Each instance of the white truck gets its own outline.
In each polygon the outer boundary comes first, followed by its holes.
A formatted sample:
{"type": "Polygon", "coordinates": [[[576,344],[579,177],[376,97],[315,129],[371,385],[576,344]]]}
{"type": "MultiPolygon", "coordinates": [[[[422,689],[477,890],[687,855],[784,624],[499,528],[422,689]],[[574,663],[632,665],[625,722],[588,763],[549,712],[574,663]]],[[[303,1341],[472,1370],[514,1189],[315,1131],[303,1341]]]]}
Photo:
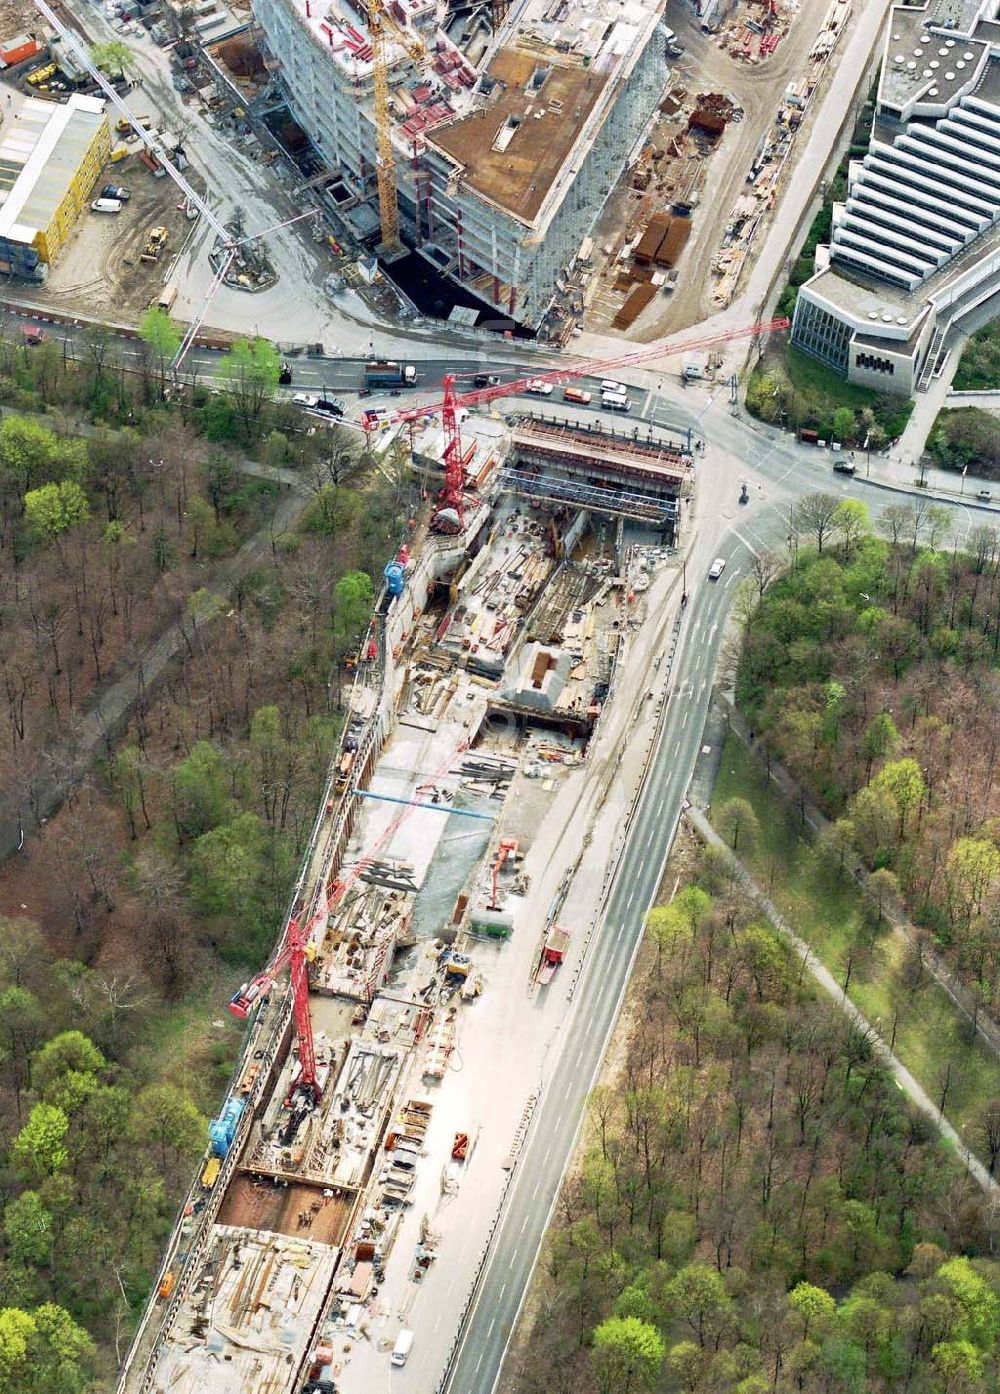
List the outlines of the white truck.
{"type": "Polygon", "coordinates": [[[391,1354],[391,1365],[398,1367],[404,1366],[413,1344],[414,1338],[414,1332],[409,1329],[403,1329],[399,1333],[391,1354]]]}

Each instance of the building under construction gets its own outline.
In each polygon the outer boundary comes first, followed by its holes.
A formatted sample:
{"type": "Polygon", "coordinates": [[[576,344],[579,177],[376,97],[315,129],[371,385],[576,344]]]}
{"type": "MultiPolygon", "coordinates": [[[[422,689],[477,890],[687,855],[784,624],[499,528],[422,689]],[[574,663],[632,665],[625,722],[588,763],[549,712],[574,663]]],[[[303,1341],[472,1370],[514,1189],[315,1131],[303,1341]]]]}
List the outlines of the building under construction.
{"type": "Polygon", "coordinates": [[[376,54],[366,0],[255,0],[255,13],[265,36],[268,64],[282,80],[292,112],[313,141],[329,175],[326,195],[344,215],[363,207],[376,234],[379,166],[377,114],[394,163],[399,233],[435,267],[502,315],[531,328],[539,327],[558,287],[652,116],[667,80],[666,43],[659,9],[633,0],[528,0],[505,18],[503,5],[460,6],[445,15],[435,0],[390,0],[377,14],[375,44],[384,56],[387,88],[377,94],[376,54]]]}

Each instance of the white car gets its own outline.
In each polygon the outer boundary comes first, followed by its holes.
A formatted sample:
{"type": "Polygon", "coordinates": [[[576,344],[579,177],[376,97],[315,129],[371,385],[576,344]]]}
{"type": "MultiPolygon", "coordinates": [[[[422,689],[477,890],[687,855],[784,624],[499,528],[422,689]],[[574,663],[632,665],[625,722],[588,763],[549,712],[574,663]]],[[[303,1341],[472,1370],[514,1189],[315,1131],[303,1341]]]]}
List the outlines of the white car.
{"type": "Polygon", "coordinates": [[[292,399],[293,404],[304,409],[313,409],[317,406],[319,399],[317,395],[308,393],[295,393],[292,399]]]}
{"type": "Polygon", "coordinates": [[[525,387],[525,391],[533,395],[546,396],[551,395],[553,388],[551,383],[539,379],[529,380],[525,387]]]}
{"type": "Polygon", "coordinates": [[[708,573],[709,579],[716,580],[720,578],[726,567],[726,560],[722,558],[716,558],[713,562],[708,573]]]}

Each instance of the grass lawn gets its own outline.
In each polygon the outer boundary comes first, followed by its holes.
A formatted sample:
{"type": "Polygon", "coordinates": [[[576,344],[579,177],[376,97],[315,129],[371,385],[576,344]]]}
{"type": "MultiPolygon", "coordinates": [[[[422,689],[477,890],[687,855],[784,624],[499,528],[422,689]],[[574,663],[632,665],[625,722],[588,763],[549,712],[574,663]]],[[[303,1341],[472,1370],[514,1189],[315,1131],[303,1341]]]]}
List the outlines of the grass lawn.
{"type": "Polygon", "coordinates": [[[953,383],[954,390],[984,390],[1000,388],[1000,324],[992,322],[973,335],[960,359],[953,383]]]}
{"type": "Polygon", "coordinates": [[[874,407],[880,395],[870,388],[849,383],[821,361],[789,345],[785,357],[785,365],[793,386],[819,403],[822,410],[832,411],[840,406],[846,406],[856,411],[866,406],[874,407]]]}
{"type": "MultiPolygon", "coordinates": [[[[979,1040],[968,1045],[968,1024],[937,985],[928,979],[916,994],[909,994],[900,976],[905,949],[901,936],[888,934],[879,939],[870,955],[854,963],[848,995],[888,1042],[896,1012],[895,1053],[935,1102],[939,1100],[947,1067],[951,1065],[951,1077],[944,1111],[949,1120],[975,1147],[974,1123],[986,1102],[997,1095],[997,1063],[979,1040]]],[[[743,797],[753,806],[760,824],[760,835],[752,856],[743,858],[793,928],[842,984],[845,973],[845,953],[861,923],[861,892],[852,885],[833,882],[820,866],[811,843],[797,834],[794,811],[789,809],[740,740],[729,734],[713,796],[715,808],[731,797],[743,797]]]]}

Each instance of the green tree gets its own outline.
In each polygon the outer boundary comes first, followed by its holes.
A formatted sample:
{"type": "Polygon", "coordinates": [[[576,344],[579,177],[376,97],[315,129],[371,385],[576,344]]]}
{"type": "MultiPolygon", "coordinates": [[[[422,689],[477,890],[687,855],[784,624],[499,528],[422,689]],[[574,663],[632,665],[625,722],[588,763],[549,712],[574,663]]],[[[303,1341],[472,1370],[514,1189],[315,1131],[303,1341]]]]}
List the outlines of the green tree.
{"type": "Polygon", "coordinates": [[[29,1184],[36,1184],[62,1171],[68,1162],[69,1156],[65,1141],[70,1122],[61,1108],[45,1103],[37,1103],[33,1107],[24,1126],[13,1140],[10,1153],[11,1162],[18,1175],[29,1184]]]}
{"type": "Polygon", "coordinates": [[[140,318],[138,326],[139,337],[145,345],[156,368],[160,396],[164,395],[169,368],[181,345],[181,334],[166,312],[156,306],[151,306],[140,318]]]}
{"type": "Polygon", "coordinates": [[[861,539],[869,534],[871,526],[869,512],[865,504],[859,500],[845,499],[838,506],[834,515],[834,526],[842,541],[845,559],[851,561],[861,539]]]}
{"type": "Polygon", "coordinates": [[[39,1051],[33,1063],[33,1084],[40,1098],[46,1102],[56,1105],[68,1113],[97,1086],[99,1075],[107,1068],[105,1058],[88,1037],[78,1030],[68,1030],[53,1036],[39,1051]]]}
{"type": "Polygon", "coordinates": [[[189,755],[172,770],[170,778],[170,795],[171,809],[178,842],[185,843],[198,837],[221,823],[230,811],[226,774],[221,755],[209,742],[200,741],[193,746],[189,755]]]}
{"type": "Polygon", "coordinates": [[[280,356],[272,343],[260,337],[237,340],[220,365],[219,377],[227,386],[245,433],[250,440],[259,435],[265,406],[271,400],[278,385],[280,374],[280,356]]]}
{"type": "Polygon", "coordinates": [[[196,842],[191,853],[189,886],[193,905],[199,914],[233,916],[239,914],[253,898],[259,875],[262,850],[262,826],[256,815],[246,811],[224,825],[204,833],[196,842]]]}
{"type": "Polygon", "coordinates": [[[967,1335],[980,1350],[989,1351],[995,1347],[1000,1326],[1000,1302],[996,1293],[983,1275],[977,1271],[970,1259],[963,1255],[948,1259],[938,1270],[937,1277],[960,1307],[964,1315],[967,1335]]]}
{"type": "Polygon", "coordinates": [[[666,1286],[665,1297],[668,1307],[691,1327],[700,1347],[704,1349],[711,1336],[719,1331],[729,1319],[732,1304],[721,1277],[716,1269],[702,1263],[693,1263],[682,1267],[666,1286]]]}
{"type": "Polygon", "coordinates": [[[748,801],[740,797],[733,797],[723,803],[715,813],[714,822],[719,832],[729,843],[734,852],[742,848],[745,853],[751,853],[759,834],[759,825],[756,814],[748,801]]]}
{"type": "Polygon", "coordinates": [[[51,1263],[53,1244],[55,1240],[52,1217],[38,1193],[32,1190],[25,1190],[7,1203],[3,1213],[3,1229],[8,1254],[13,1261],[26,1267],[42,1267],[51,1263]]]}
{"type": "Polygon", "coordinates": [[[74,480],[65,480],[58,483],[47,483],[27,492],[24,498],[25,518],[30,531],[42,541],[55,542],[59,555],[63,557],[61,538],[69,530],[87,521],[89,517],[89,504],[83,489],[74,480]]]}
{"type": "Polygon", "coordinates": [[[21,502],[27,492],[43,481],[70,477],[79,480],[85,477],[87,468],[87,446],[83,440],[59,438],[53,431],[31,418],[5,415],[0,423],[0,487],[21,502]]]}
{"type": "Polygon", "coordinates": [[[865,761],[865,780],[870,780],[872,767],[875,762],[893,754],[898,745],[899,737],[898,732],[890,712],[884,711],[874,717],[865,729],[858,747],[859,757],[865,761]]]}
{"type": "Polygon", "coordinates": [[[178,1166],[188,1166],[205,1146],[206,1122],[187,1093],[168,1081],[148,1086],[139,1093],[132,1108],[131,1131],[138,1141],[154,1149],[158,1165],[165,1171],[176,1171],[178,1166]]]}
{"type": "Polygon", "coordinates": [[[908,820],[919,808],[926,796],[926,785],[918,763],[910,756],[900,760],[886,763],[871,782],[869,787],[876,792],[885,792],[892,798],[898,810],[898,837],[902,840],[908,820]]]}
{"type": "Polygon", "coordinates": [[[90,52],[91,58],[95,66],[109,75],[123,77],[129,72],[133,71],[136,65],[136,58],[132,50],[123,42],[119,40],[92,44],[90,52]]]}
{"type": "Polygon", "coordinates": [[[981,1386],[984,1369],[982,1356],[970,1341],[955,1340],[936,1343],[931,1350],[931,1360],[936,1372],[943,1382],[947,1394],[957,1394],[957,1391],[970,1392],[981,1386]]]}
{"type": "Polygon", "coordinates": [[[634,1390],[649,1389],[654,1386],[662,1367],[665,1351],[664,1343],[656,1327],[635,1317],[609,1317],[593,1331],[593,1364],[599,1388],[606,1394],[628,1394],[634,1390]]]}
{"type": "Polygon", "coordinates": [[[1000,849],[991,841],[981,838],[964,837],[957,840],[948,852],[946,867],[946,882],[949,908],[953,919],[967,928],[975,917],[982,913],[984,903],[992,894],[1000,877],[1000,849]]]}
{"type": "Polygon", "coordinates": [[[797,1284],[788,1295],[788,1304],[790,1309],[797,1317],[801,1324],[801,1339],[806,1342],[810,1336],[821,1338],[827,1333],[831,1326],[836,1313],[836,1303],[828,1292],[812,1284],[804,1281],[797,1284]]]}
{"type": "Polygon", "coordinates": [[[647,915],[647,926],[650,938],[656,946],[656,974],[661,977],[664,958],[672,959],[677,951],[684,945],[689,945],[691,941],[691,931],[689,922],[681,910],[674,904],[651,908],[647,915]]]}
{"type": "Polygon", "coordinates": [[[857,423],[854,412],[846,406],[842,406],[835,409],[832,415],[831,422],[834,438],[839,443],[849,443],[854,441],[857,431],[857,423]]]}
{"type": "Polygon", "coordinates": [[[30,1312],[11,1307],[0,1309],[0,1394],[82,1394],[90,1382],[95,1354],[94,1342],[61,1306],[49,1303],[38,1307],[30,1312]]]}

